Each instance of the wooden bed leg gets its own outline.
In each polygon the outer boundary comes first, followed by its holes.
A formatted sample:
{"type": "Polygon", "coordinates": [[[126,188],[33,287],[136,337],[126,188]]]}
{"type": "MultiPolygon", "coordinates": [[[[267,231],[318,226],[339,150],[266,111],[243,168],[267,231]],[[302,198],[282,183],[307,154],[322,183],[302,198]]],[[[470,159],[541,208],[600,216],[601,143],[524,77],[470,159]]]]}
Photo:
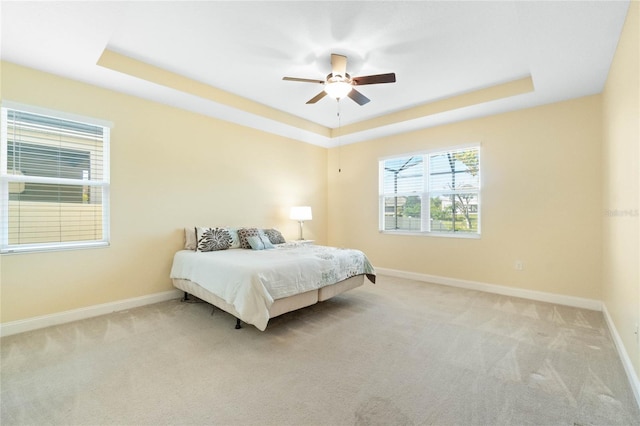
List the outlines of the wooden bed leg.
{"type": "Polygon", "coordinates": [[[188,299],[188,294],[185,290],[184,295],[184,296],[181,301],[184,302],[190,299],[188,299]]]}
{"type": "Polygon", "coordinates": [[[237,321],[236,322],[235,329],[239,329],[243,328],[241,326],[241,322],[239,318],[236,318],[237,321]]]}

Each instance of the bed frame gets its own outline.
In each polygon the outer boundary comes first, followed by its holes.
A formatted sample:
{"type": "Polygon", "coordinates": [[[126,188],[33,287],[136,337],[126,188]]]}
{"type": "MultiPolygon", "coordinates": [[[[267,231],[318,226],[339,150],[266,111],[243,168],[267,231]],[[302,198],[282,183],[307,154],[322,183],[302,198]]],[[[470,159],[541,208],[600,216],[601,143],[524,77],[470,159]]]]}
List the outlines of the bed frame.
{"type": "MultiPolygon", "coordinates": [[[[327,300],[339,294],[357,287],[363,285],[365,274],[352,277],[334,284],[330,285],[314,290],[275,300],[269,310],[269,318],[273,318],[277,316],[327,300]]],[[[184,292],[184,300],[188,300],[188,295],[190,294],[213,305],[214,306],[236,317],[236,329],[241,329],[241,320],[240,316],[233,306],[229,304],[214,294],[208,291],[195,282],[184,279],[173,279],[173,285],[184,292]]]]}

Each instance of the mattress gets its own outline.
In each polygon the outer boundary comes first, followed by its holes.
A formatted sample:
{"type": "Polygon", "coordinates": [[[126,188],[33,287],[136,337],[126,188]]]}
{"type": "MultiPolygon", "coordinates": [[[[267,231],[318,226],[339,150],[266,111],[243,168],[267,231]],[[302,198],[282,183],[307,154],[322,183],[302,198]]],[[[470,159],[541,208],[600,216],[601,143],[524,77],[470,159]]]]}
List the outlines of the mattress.
{"type": "Polygon", "coordinates": [[[315,245],[307,245],[283,244],[271,250],[234,249],[209,252],[199,252],[188,250],[181,250],[175,254],[170,277],[174,280],[187,280],[198,285],[200,291],[205,291],[213,295],[229,307],[228,311],[244,321],[264,330],[272,313],[271,309],[276,300],[309,293],[309,304],[331,297],[338,288],[328,289],[333,285],[359,275],[366,276],[375,283],[375,270],[362,251],[315,245]],[[318,291],[326,287],[326,292],[318,291]]]}

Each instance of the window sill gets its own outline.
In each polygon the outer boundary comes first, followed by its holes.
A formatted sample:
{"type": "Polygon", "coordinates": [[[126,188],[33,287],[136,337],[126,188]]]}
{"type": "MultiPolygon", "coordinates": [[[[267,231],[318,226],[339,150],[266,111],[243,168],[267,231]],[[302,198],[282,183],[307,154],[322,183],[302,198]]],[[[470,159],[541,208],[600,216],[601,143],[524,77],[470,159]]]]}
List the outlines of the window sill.
{"type": "Polygon", "coordinates": [[[457,238],[466,239],[481,239],[481,234],[461,233],[454,233],[432,232],[411,231],[401,230],[380,230],[379,233],[381,234],[410,236],[429,237],[457,238]]]}
{"type": "Polygon", "coordinates": [[[81,243],[73,244],[44,245],[40,244],[6,247],[0,250],[0,255],[11,255],[33,253],[39,253],[86,249],[105,248],[110,246],[109,242],[100,241],[100,242],[81,243]]]}

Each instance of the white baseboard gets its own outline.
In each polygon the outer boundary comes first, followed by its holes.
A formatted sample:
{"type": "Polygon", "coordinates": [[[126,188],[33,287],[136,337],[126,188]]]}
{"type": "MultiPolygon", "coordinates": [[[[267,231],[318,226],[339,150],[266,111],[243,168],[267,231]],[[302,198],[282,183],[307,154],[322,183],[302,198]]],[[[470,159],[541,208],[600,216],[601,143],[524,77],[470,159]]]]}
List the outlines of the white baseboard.
{"type": "Polygon", "coordinates": [[[619,334],[605,304],[603,304],[603,312],[605,320],[612,336],[621,361],[623,365],[639,408],[640,406],[640,381],[626,350],[619,334]]]}
{"type": "Polygon", "coordinates": [[[182,293],[178,290],[170,290],[164,292],[113,302],[76,309],[53,314],[35,317],[22,320],[13,321],[0,324],[0,337],[7,336],[24,332],[74,321],[98,316],[110,313],[161,302],[181,297],[182,293]]]}
{"type": "Polygon", "coordinates": [[[532,290],[522,289],[486,283],[458,279],[404,271],[375,267],[376,272],[385,275],[450,286],[522,298],[539,301],[552,303],[598,311],[602,311],[602,302],[598,300],[563,295],[532,290]]]}

